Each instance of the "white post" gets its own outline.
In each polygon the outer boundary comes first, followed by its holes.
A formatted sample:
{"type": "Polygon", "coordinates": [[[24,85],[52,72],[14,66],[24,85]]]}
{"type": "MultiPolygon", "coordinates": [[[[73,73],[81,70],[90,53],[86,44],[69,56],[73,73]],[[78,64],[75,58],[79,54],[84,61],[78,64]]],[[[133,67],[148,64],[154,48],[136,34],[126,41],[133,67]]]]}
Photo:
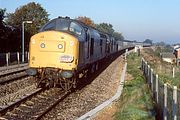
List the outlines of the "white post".
{"type": "Polygon", "coordinates": [[[128,48],[127,50],[126,48],[125,53],[125,62],[127,58],[127,56],[128,48]]]}
{"type": "Polygon", "coordinates": [[[173,79],[175,76],[175,68],[173,66],[173,79]]]}
{"type": "Polygon", "coordinates": [[[18,53],[17,51],[17,60],[19,66],[20,60],[19,51],[18,53]]]}
{"type": "Polygon", "coordinates": [[[158,105],[158,93],[159,95],[158,90],[158,74],[156,74],[156,101],[158,105]]]}
{"type": "Polygon", "coordinates": [[[22,24],[22,63],[24,63],[24,24],[27,23],[32,23],[32,21],[23,21],[22,24]]]}
{"type": "Polygon", "coordinates": [[[177,86],[174,86],[173,89],[173,120],[177,120],[177,86]]]}
{"type": "Polygon", "coordinates": [[[9,56],[7,52],[6,55],[6,65],[9,66],[9,56]]]}
{"type": "Polygon", "coordinates": [[[154,92],[153,89],[153,69],[151,67],[151,78],[150,76],[151,80],[151,88],[152,92],[154,92]]]}
{"type": "Polygon", "coordinates": [[[22,25],[22,63],[24,63],[24,24],[25,22],[23,20],[22,25]]]}
{"type": "Polygon", "coordinates": [[[148,69],[147,76],[148,81],[151,85],[150,75],[150,71],[151,73],[150,69],[150,65],[148,65],[148,69]]]}
{"type": "Polygon", "coordinates": [[[163,116],[164,119],[162,120],[167,120],[167,84],[164,84],[164,103],[163,116]]]}
{"type": "Polygon", "coordinates": [[[126,53],[128,56],[128,49],[126,49],[126,53]]]}

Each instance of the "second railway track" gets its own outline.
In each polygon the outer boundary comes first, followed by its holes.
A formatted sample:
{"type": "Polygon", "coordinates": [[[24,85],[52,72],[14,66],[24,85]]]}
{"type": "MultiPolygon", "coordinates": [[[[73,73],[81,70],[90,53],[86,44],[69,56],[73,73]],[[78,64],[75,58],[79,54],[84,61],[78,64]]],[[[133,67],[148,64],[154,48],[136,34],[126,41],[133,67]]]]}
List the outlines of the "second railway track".
{"type": "Polygon", "coordinates": [[[29,95],[23,97],[15,102],[10,104],[10,105],[3,107],[0,109],[1,119],[14,119],[19,120],[17,119],[30,120],[36,120],[41,118],[58,104],[70,94],[70,92],[66,92],[59,88],[52,88],[48,90],[42,89],[38,89],[29,95]]]}
{"type": "Polygon", "coordinates": [[[11,74],[9,74],[5,76],[0,76],[0,85],[1,85],[14,81],[19,80],[23,78],[27,78],[28,76],[25,71],[18,71],[18,72],[11,74]]]}

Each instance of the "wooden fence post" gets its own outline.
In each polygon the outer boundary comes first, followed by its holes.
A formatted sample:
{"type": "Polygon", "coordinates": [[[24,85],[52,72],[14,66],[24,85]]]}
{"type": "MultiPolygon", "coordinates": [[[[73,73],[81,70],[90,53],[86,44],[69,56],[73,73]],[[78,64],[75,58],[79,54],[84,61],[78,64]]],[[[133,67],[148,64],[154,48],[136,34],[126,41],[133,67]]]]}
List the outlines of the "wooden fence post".
{"type": "Polygon", "coordinates": [[[177,86],[174,86],[173,89],[173,112],[172,110],[173,114],[173,120],[177,120],[177,86]]]}
{"type": "Polygon", "coordinates": [[[164,84],[164,102],[163,115],[163,120],[167,120],[167,84],[164,84]]]}
{"type": "Polygon", "coordinates": [[[158,105],[158,99],[159,101],[158,96],[159,98],[158,93],[159,95],[158,91],[159,93],[158,88],[158,74],[156,74],[156,101],[158,105]]]}

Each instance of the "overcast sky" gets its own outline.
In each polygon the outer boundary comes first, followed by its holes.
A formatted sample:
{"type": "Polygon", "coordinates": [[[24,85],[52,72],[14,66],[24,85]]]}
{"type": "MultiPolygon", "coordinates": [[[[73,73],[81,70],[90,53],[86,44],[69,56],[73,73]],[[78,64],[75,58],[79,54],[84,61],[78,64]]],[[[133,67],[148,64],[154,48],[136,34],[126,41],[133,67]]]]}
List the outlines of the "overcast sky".
{"type": "MultiPolygon", "coordinates": [[[[79,16],[85,16],[89,17],[96,23],[103,23],[101,22],[111,23],[116,31],[121,32],[126,39],[131,40],[143,41],[146,39],[151,39],[155,42],[163,41],[167,43],[176,43],[180,42],[180,0],[34,0],[34,2],[39,3],[43,6],[50,15],[50,20],[59,16],[68,16],[72,18],[79,16]]],[[[0,8],[6,8],[8,12],[14,12],[16,8],[31,2],[31,0],[0,0],[0,8]]]]}

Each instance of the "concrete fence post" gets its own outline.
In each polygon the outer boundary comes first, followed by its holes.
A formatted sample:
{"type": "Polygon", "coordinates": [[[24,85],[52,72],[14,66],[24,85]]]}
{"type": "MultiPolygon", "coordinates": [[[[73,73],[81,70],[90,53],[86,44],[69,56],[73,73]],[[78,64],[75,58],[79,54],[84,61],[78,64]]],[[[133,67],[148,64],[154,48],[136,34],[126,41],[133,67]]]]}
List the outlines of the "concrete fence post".
{"type": "Polygon", "coordinates": [[[173,72],[172,70],[173,74],[173,79],[175,76],[175,68],[173,66],[173,72]]]}
{"type": "Polygon", "coordinates": [[[144,63],[144,69],[143,67],[144,71],[144,75],[145,75],[146,67],[145,59],[144,62],[143,65],[144,63]]]}
{"type": "Polygon", "coordinates": [[[151,78],[150,73],[151,75],[150,65],[148,65],[148,70],[147,77],[149,85],[151,85],[151,81],[150,76],[151,78]]]}
{"type": "Polygon", "coordinates": [[[156,74],[156,88],[155,86],[156,90],[155,88],[156,92],[156,101],[158,105],[158,103],[159,97],[158,99],[159,95],[158,97],[159,93],[158,88],[159,87],[158,84],[158,74],[156,74]]]}
{"type": "Polygon", "coordinates": [[[19,66],[20,62],[19,59],[20,61],[19,53],[18,51],[17,54],[17,61],[19,66]]]}
{"type": "Polygon", "coordinates": [[[173,89],[173,112],[172,110],[173,114],[173,120],[177,120],[177,86],[174,86],[173,89]]]}
{"type": "Polygon", "coordinates": [[[6,55],[6,65],[9,66],[9,56],[7,52],[6,55]]]}
{"type": "Polygon", "coordinates": [[[163,115],[163,120],[167,120],[167,84],[164,84],[164,102],[163,115]]]}
{"type": "Polygon", "coordinates": [[[147,76],[148,66],[147,67],[147,62],[145,62],[145,78],[147,76]]]}
{"type": "Polygon", "coordinates": [[[143,74],[145,74],[145,59],[143,62],[143,74]]]}
{"type": "Polygon", "coordinates": [[[151,79],[151,88],[152,92],[154,92],[153,89],[153,69],[151,68],[150,81],[151,79]]]}
{"type": "Polygon", "coordinates": [[[143,70],[143,58],[141,58],[141,70],[143,70]]]}

